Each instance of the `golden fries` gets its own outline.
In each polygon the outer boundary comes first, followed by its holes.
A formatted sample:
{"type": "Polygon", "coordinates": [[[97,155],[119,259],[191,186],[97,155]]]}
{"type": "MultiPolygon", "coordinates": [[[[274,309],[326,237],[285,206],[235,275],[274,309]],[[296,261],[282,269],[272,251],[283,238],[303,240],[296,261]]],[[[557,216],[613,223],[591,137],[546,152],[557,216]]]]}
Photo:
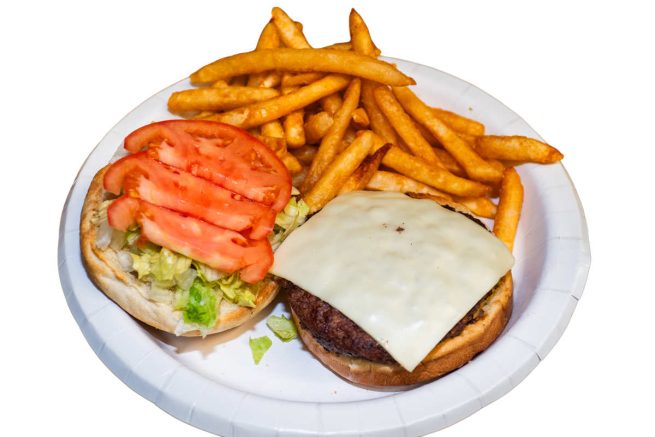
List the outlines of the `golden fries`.
{"type": "MultiPolygon", "coordinates": [[[[321,48],[331,49],[348,50],[354,50],[350,41],[347,42],[335,43],[321,48]]],[[[374,55],[372,55],[376,58],[380,56],[381,52],[379,48],[375,47],[374,50],[374,55]]]]}
{"type": "MultiPolygon", "coordinates": [[[[256,50],[279,48],[281,45],[281,41],[276,27],[271,20],[263,29],[257,44],[256,46],[256,50]]],[[[271,88],[277,86],[280,82],[280,73],[272,71],[274,72],[264,72],[251,75],[247,81],[248,86],[271,88]]]]}
{"type": "Polygon", "coordinates": [[[451,129],[455,131],[459,134],[461,133],[473,136],[479,136],[484,135],[485,127],[483,124],[471,119],[462,116],[453,112],[438,108],[431,108],[433,113],[445,124],[451,129]]]}
{"type": "Polygon", "coordinates": [[[309,145],[306,145],[299,148],[294,149],[290,151],[302,164],[306,165],[310,165],[314,158],[316,154],[318,147],[309,145]]]}
{"type": "Polygon", "coordinates": [[[310,206],[310,212],[315,212],[321,209],[326,203],[337,195],[339,191],[346,181],[368,154],[373,142],[372,131],[366,131],[355,139],[351,145],[334,159],[334,161],[311,189],[304,197],[305,202],[310,206]]]}
{"type": "Polygon", "coordinates": [[[276,89],[251,87],[222,86],[224,87],[211,87],[194,89],[175,92],[169,97],[168,104],[168,109],[174,113],[181,113],[195,111],[215,111],[228,110],[273,98],[281,94],[276,89]]]}
{"type": "Polygon", "coordinates": [[[341,107],[334,116],[334,121],[329,130],[322,140],[316,156],[310,168],[301,188],[301,192],[308,192],[312,186],[320,177],[330,163],[338,153],[340,144],[343,139],[344,134],[349,125],[352,115],[358,104],[361,90],[361,81],[358,79],[353,79],[346,91],[345,98],[341,107]]]}
{"type": "Polygon", "coordinates": [[[364,81],[362,85],[362,103],[369,116],[370,124],[372,130],[387,142],[393,144],[398,144],[398,137],[395,131],[376,103],[374,95],[374,90],[378,85],[370,81],[364,81]]]}
{"type": "Polygon", "coordinates": [[[355,171],[346,181],[339,191],[339,194],[353,191],[357,191],[365,189],[368,183],[376,172],[384,156],[391,146],[389,143],[373,153],[372,155],[367,156],[355,171]]]}
{"type": "Polygon", "coordinates": [[[415,81],[397,69],[395,65],[377,59],[380,54],[362,17],[352,8],[349,18],[350,41],[332,44],[322,48],[313,48],[303,33],[303,26],[276,6],[261,33],[254,51],[225,57],[203,67],[191,75],[192,84],[212,84],[204,87],[173,93],[169,99],[169,110],[187,117],[219,121],[247,129],[270,147],[291,171],[294,186],[299,187],[312,212],[316,212],[335,196],[346,192],[365,189],[425,194],[463,205],[476,216],[495,219],[494,233],[512,249],[523,197],[523,190],[518,174],[512,167],[524,162],[549,164],[564,158],[558,150],[538,140],[519,136],[485,136],[485,124],[434,105],[440,102],[424,102],[406,87],[415,81]],[[490,199],[498,195],[500,199],[498,205],[490,199]]]}
{"type": "Polygon", "coordinates": [[[281,123],[277,120],[274,120],[266,123],[261,126],[261,134],[265,136],[277,138],[285,138],[285,134],[284,129],[281,123]]]}
{"type": "Polygon", "coordinates": [[[395,191],[405,193],[411,193],[428,194],[459,203],[465,206],[474,214],[481,217],[492,218],[496,215],[496,206],[487,197],[467,197],[463,198],[451,196],[413,179],[402,175],[385,171],[377,171],[373,176],[367,185],[366,189],[381,191],[395,191]]]}
{"type": "Polygon", "coordinates": [[[487,158],[491,158],[503,160],[547,164],[558,162],[563,158],[563,154],[553,147],[538,140],[521,136],[484,136],[477,139],[475,148],[479,154],[487,158]]]}
{"type": "Polygon", "coordinates": [[[386,154],[382,162],[386,166],[391,168],[402,174],[410,177],[445,192],[462,197],[472,197],[485,196],[491,194],[491,188],[487,186],[477,182],[455,176],[446,170],[429,164],[420,158],[414,156],[402,151],[397,147],[392,147],[386,154]]]}
{"type": "Polygon", "coordinates": [[[286,140],[283,138],[261,135],[256,136],[265,144],[272,149],[289,170],[292,174],[299,173],[303,167],[296,157],[289,153],[286,146],[286,140]]]}
{"type": "Polygon", "coordinates": [[[510,168],[505,171],[500,191],[499,202],[494,222],[493,233],[508,246],[511,252],[512,251],[517,230],[524,196],[524,192],[519,175],[514,168],[510,168]]]}
{"type": "Polygon", "coordinates": [[[430,194],[450,198],[448,195],[427,185],[417,181],[409,177],[400,174],[378,170],[374,174],[366,186],[367,189],[379,191],[393,191],[405,193],[415,193],[430,194]]]}
{"type": "Polygon", "coordinates": [[[281,70],[303,72],[339,73],[359,77],[394,86],[403,86],[415,84],[414,80],[405,75],[389,63],[349,51],[330,49],[303,49],[281,48],[260,50],[234,55],[220,59],[198,70],[190,76],[191,82],[197,84],[212,82],[218,80],[246,74],[250,74],[273,70],[281,70]]]}
{"type": "Polygon", "coordinates": [[[272,20],[278,31],[282,41],[286,47],[297,48],[309,48],[310,46],[302,31],[290,17],[279,7],[274,7],[272,11],[272,20]]]}
{"type": "Polygon", "coordinates": [[[333,116],[339,109],[343,105],[343,101],[341,97],[337,92],[326,97],[321,100],[321,106],[324,111],[333,116]]]}
{"type": "MultiPolygon", "coordinates": [[[[420,123],[427,128],[464,169],[469,177],[477,181],[493,183],[498,183],[502,178],[502,173],[482,159],[465,141],[458,137],[456,133],[449,128],[435,116],[433,111],[415,95],[412,91],[404,87],[402,88],[394,88],[393,93],[398,99],[403,108],[407,111],[420,123]]],[[[407,143],[407,138],[403,138],[407,143]]],[[[411,149],[412,144],[408,144],[411,149]]]]}
{"type": "Polygon", "coordinates": [[[210,116],[205,119],[219,121],[243,128],[248,128],[260,125],[269,121],[275,120],[318,100],[347,86],[349,82],[349,77],[340,75],[328,75],[322,79],[311,84],[301,88],[294,92],[266,101],[243,107],[227,112],[210,116]]]}
{"type": "Polygon", "coordinates": [[[284,74],[281,81],[281,86],[284,88],[298,86],[306,85],[314,82],[324,77],[324,74],[320,73],[302,73],[300,74],[284,74]]]}
{"type": "Polygon", "coordinates": [[[404,141],[413,154],[421,158],[429,163],[442,168],[444,167],[434,152],[430,144],[422,137],[409,116],[403,109],[401,105],[396,99],[391,91],[386,87],[379,87],[374,90],[374,94],[377,104],[396,131],[404,141]]]}
{"type": "MultiPolygon", "coordinates": [[[[303,146],[305,143],[304,118],[304,111],[302,108],[291,113],[284,117],[283,125],[288,148],[297,148],[303,146]]],[[[294,87],[286,88],[282,87],[283,94],[288,94],[297,90],[298,88],[294,87]]]]}
{"type": "Polygon", "coordinates": [[[497,209],[496,205],[487,197],[477,197],[473,198],[455,198],[455,201],[465,206],[472,212],[476,215],[482,217],[492,219],[496,216],[497,209]]]}
{"type": "Polygon", "coordinates": [[[369,30],[362,17],[358,14],[354,8],[352,8],[349,17],[349,27],[351,39],[351,43],[354,51],[372,57],[377,57],[376,53],[376,49],[371,38],[369,30]]]}
{"type": "Polygon", "coordinates": [[[466,173],[449,152],[443,149],[437,148],[432,148],[446,169],[455,175],[462,177],[466,177],[466,173]]]}
{"type": "Polygon", "coordinates": [[[306,142],[309,144],[318,144],[333,124],[333,119],[332,115],[325,111],[321,111],[308,117],[304,127],[306,136],[306,142]]]}
{"type": "Polygon", "coordinates": [[[352,123],[354,128],[359,129],[365,129],[369,127],[370,121],[368,115],[365,110],[365,109],[360,107],[353,111],[352,118],[352,123]]]}

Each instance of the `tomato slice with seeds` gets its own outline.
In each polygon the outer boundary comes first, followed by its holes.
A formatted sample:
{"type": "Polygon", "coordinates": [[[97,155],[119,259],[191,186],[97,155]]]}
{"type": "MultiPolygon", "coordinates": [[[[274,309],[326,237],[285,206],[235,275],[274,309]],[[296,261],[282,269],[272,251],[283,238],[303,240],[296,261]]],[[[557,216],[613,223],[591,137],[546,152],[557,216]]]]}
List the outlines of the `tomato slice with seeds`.
{"type": "Polygon", "coordinates": [[[118,195],[122,192],[131,197],[139,198],[153,204],[196,217],[218,226],[237,231],[244,231],[250,239],[264,239],[272,231],[275,219],[275,213],[271,208],[243,197],[204,179],[194,176],[187,172],[168,166],[148,157],[146,152],[139,152],[123,158],[111,165],[105,174],[103,182],[106,191],[118,195]]]}
{"type": "Polygon", "coordinates": [[[291,190],[291,177],[287,168],[271,149],[243,130],[223,123],[201,120],[171,120],[149,124],[136,130],[125,139],[124,147],[133,154],[146,148],[147,156],[210,181],[247,198],[267,205],[277,212],[281,211],[289,201],[291,190]]]}
{"type": "Polygon", "coordinates": [[[141,228],[142,236],[153,243],[170,249],[223,272],[230,273],[240,270],[240,278],[249,283],[256,283],[264,278],[273,262],[273,253],[268,240],[250,240],[239,233],[210,224],[202,220],[151,204],[143,200],[123,195],[111,203],[107,211],[109,225],[119,230],[125,231],[133,225],[138,224],[141,228]]]}

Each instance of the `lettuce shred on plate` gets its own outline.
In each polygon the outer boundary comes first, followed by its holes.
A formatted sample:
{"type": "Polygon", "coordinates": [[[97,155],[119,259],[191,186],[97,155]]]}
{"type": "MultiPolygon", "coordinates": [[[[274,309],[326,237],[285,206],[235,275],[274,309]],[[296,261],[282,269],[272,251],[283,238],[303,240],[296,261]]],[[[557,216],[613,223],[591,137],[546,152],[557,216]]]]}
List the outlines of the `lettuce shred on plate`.
{"type": "Polygon", "coordinates": [[[263,356],[267,351],[271,347],[272,343],[271,339],[267,336],[263,336],[256,338],[250,338],[249,343],[255,364],[259,364],[263,356]]]}
{"type": "MultiPolygon", "coordinates": [[[[104,249],[110,247],[116,251],[119,263],[125,271],[132,272],[142,281],[148,285],[148,299],[170,305],[176,310],[182,311],[183,315],[177,330],[178,334],[197,329],[204,335],[214,326],[219,315],[221,301],[225,301],[238,306],[254,308],[260,284],[249,284],[241,280],[238,272],[229,274],[218,271],[204,264],[167,249],[148,242],[139,244],[140,231],[137,226],[124,233],[109,227],[107,220],[107,209],[112,200],[107,200],[102,203],[94,220],[98,227],[96,242],[97,248],[104,249]]],[[[305,221],[309,208],[302,200],[292,197],[286,207],[276,217],[274,231],[268,238],[275,249],[291,232],[305,221]]]]}
{"type": "Polygon", "coordinates": [[[267,320],[267,325],[275,334],[279,339],[285,342],[289,342],[297,337],[297,331],[293,321],[287,318],[283,315],[279,316],[272,315],[267,320]]]}

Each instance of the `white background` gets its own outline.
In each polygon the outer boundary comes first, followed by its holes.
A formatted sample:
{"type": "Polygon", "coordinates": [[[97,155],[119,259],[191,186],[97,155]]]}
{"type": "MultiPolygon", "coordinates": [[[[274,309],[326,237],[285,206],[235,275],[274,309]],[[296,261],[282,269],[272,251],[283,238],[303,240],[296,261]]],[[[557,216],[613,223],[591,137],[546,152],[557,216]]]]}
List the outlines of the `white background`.
{"type": "MultiPolygon", "coordinates": [[[[451,437],[478,434],[532,437],[579,433],[652,434],[652,414],[655,287],[652,280],[655,264],[653,215],[655,158],[655,70],[653,66],[654,16],[642,2],[551,2],[495,1],[428,2],[334,1],[327,2],[283,1],[277,3],[303,24],[310,42],[318,46],[348,39],[348,12],[354,5],[367,21],[375,41],[385,55],[407,59],[447,71],[484,89],[524,117],[545,139],[567,154],[564,162],[577,187],[586,212],[591,239],[592,267],[586,289],[566,332],[548,357],[514,391],[438,435],[451,437]]],[[[0,366],[1,435],[65,434],[72,436],[154,435],[165,436],[208,435],[171,417],[130,390],[107,370],[88,346],[68,310],[59,285],[56,258],[59,215],[77,171],[95,144],[122,116],[146,98],[217,57],[252,49],[274,2],[165,1],[132,1],[90,2],[63,0],[14,2],[0,6],[0,118],[2,126],[0,172],[3,201],[0,211],[3,333],[0,366]]]]}

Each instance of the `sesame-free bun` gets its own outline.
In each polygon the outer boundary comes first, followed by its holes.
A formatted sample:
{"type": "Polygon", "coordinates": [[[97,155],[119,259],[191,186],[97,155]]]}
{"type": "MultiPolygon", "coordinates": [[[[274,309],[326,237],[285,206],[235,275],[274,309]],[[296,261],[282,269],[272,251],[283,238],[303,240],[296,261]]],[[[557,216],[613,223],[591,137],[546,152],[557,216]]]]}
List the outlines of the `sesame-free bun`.
{"type": "MultiPolygon", "coordinates": [[[[96,246],[98,228],[93,219],[104,200],[103,177],[107,167],[98,172],[92,181],[82,209],[80,231],[81,251],[88,275],[98,288],[133,317],[150,326],[174,334],[182,317],[182,311],[176,311],[168,304],[156,302],[148,299],[148,285],[138,280],[134,274],[125,271],[121,268],[116,251],[108,247],[102,250],[96,246]]],[[[210,334],[220,332],[238,326],[251,318],[268,305],[278,293],[278,285],[273,281],[267,279],[257,294],[255,309],[233,305],[221,305],[217,323],[204,334],[210,334]]],[[[197,330],[182,333],[183,336],[198,336],[203,335],[197,330]]]]}

